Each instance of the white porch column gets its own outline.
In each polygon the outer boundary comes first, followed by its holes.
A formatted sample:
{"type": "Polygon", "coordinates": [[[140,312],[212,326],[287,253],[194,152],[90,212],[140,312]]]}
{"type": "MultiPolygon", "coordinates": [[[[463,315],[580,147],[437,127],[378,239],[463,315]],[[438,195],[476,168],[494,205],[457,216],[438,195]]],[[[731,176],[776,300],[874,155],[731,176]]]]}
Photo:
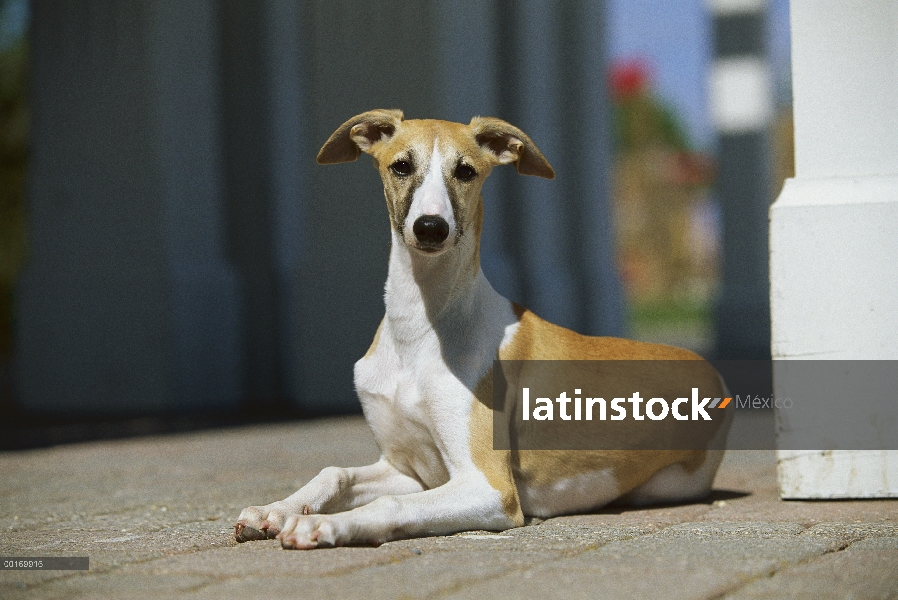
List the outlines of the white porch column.
{"type": "MultiPolygon", "coordinates": [[[[890,0],[793,0],[791,5],[796,177],[788,181],[770,212],[772,355],[774,359],[870,360],[898,358],[898,4],[890,0]]],[[[778,452],[781,497],[790,498],[898,497],[898,451],[783,451],[778,452]]],[[[852,415],[869,428],[893,426],[872,415],[852,415]]],[[[789,428],[801,428],[801,413],[787,415],[789,428]]],[[[774,377],[774,395],[781,397],[783,382],[774,377]]]]}

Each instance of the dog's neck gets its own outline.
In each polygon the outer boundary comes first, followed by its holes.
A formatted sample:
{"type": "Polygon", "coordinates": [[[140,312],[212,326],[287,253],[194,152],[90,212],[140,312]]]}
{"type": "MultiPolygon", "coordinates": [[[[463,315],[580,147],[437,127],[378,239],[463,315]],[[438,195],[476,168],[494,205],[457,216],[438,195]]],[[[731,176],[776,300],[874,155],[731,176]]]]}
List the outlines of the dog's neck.
{"type": "Polygon", "coordinates": [[[475,316],[484,300],[484,294],[495,294],[481,271],[479,261],[479,239],[463,238],[451,248],[436,256],[429,256],[407,246],[399,233],[392,229],[392,240],[388,276],[385,288],[386,316],[395,335],[412,340],[431,330],[439,333],[442,329],[456,326],[475,316]]]}

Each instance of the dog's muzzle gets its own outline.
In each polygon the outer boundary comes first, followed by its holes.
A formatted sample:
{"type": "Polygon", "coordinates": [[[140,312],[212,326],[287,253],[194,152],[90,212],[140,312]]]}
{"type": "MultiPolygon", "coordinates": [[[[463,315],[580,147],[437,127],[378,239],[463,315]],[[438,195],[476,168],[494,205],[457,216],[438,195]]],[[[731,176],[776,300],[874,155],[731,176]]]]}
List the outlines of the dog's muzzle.
{"type": "Polygon", "coordinates": [[[413,225],[413,232],[419,244],[424,248],[430,248],[437,249],[447,239],[450,229],[448,222],[440,216],[434,215],[425,215],[416,219],[413,225]]]}

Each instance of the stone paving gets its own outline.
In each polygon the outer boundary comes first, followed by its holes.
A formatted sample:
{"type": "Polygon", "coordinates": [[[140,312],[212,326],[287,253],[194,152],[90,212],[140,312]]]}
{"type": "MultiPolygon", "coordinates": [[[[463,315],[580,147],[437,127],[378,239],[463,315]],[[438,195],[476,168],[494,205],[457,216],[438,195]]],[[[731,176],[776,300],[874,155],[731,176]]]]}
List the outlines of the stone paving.
{"type": "Polygon", "coordinates": [[[0,571],[0,599],[29,598],[491,598],[801,598],[898,599],[898,500],[815,502],[781,501],[777,497],[775,459],[772,452],[729,452],[722,466],[711,498],[701,503],[640,509],[608,509],[589,514],[555,518],[501,533],[471,532],[448,537],[413,539],[371,547],[339,548],[307,552],[282,550],[276,540],[235,544],[232,525],[241,508],[285,497],[327,465],[362,465],[376,459],[377,449],[361,417],[350,417],[152,437],[66,445],[44,449],[0,453],[0,556],[90,556],[90,571],[0,571]]]}

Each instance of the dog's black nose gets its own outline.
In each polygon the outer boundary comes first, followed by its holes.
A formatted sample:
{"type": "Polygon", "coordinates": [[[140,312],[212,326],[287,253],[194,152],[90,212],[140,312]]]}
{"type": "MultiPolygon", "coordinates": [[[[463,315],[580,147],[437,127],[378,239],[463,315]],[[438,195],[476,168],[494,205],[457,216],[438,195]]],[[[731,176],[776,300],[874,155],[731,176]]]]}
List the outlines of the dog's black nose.
{"type": "Polygon", "coordinates": [[[439,216],[424,215],[416,219],[413,225],[413,231],[418,241],[424,245],[435,246],[440,244],[445,241],[449,234],[449,225],[446,220],[439,216]]]}

